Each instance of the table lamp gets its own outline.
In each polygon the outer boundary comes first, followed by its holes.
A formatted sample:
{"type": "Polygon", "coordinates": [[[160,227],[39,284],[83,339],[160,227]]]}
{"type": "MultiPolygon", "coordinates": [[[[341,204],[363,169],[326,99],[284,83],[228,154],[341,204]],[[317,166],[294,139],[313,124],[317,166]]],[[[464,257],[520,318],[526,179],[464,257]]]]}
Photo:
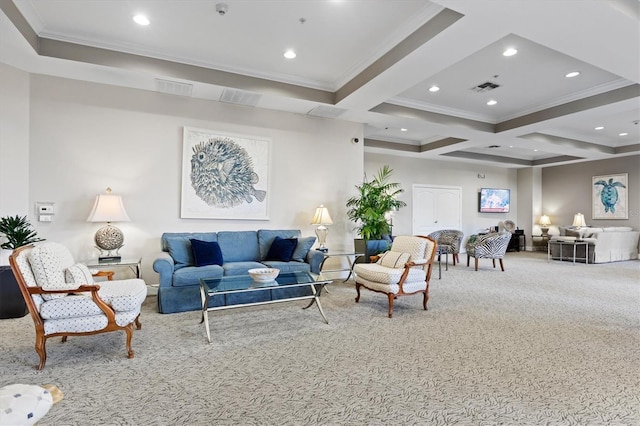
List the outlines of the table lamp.
{"type": "Polygon", "coordinates": [[[578,213],[574,215],[573,223],[572,226],[577,228],[578,229],[583,228],[581,227],[586,227],[584,216],[582,213],[578,213]]]}
{"type": "Polygon", "coordinates": [[[124,238],[122,231],[118,228],[112,225],[111,222],[131,221],[125,210],[120,196],[111,194],[111,188],[106,188],[106,194],[101,194],[96,197],[93,208],[87,219],[90,222],[106,222],[107,225],[99,229],[96,233],[94,239],[96,246],[100,251],[99,262],[117,262],[121,260],[118,250],[123,246],[124,238]]]}
{"type": "Polygon", "coordinates": [[[322,205],[320,205],[316,210],[313,218],[311,224],[314,225],[318,225],[315,232],[317,236],[318,240],[319,246],[317,250],[325,252],[329,250],[325,245],[326,237],[328,233],[327,225],[332,225],[333,223],[327,208],[322,205]]]}
{"type": "Polygon", "coordinates": [[[548,234],[550,224],[551,226],[550,218],[546,215],[542,215],[540,218],[539,224],[541,227],[541,231],[543,236],[547,236],[548,234]]]}

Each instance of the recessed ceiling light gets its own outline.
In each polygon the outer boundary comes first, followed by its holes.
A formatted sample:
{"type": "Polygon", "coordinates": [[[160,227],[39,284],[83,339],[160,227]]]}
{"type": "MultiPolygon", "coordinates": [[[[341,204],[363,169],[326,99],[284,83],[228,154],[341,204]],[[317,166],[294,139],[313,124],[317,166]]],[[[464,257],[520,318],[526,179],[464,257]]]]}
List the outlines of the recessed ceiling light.
{"type": "Polygon", "coordinates": [[[533,149],[534,152],[538,152],[538,149],[533,149]]]}
{"type": "Polygon", "coordinates": [[[434,85],[429,88],[430,93],[431,92],[436,92],[440,90],[440,88],[436,85],[434,85]]]}
{"type": "Polygon", "coordinates": [[[565,77],[570,78],[576,77],[576,76],[580,75],[580,72],[578,71],[574,71],[566,74],[565,77]]]}
{"type": "Polygon", "coordinates": [[[294,50],[293,49],[289,49],[284,52],[284,57],[288,59],[293,59],[297,56],[294,50]]]}
{"type": "Polygon", "coordinates": [[[626,136],[629,134],[626,132],[621,132],[623,133],[619,133],[619,136],[626,136]]]}
{"type": "Polygon", "coordinates": [[[149,19],[145,16],[140,14],[133,16],[133,21],[142,26],[146,26],[150,24],[150,23],[149,19]]]}
{"type": "Polygon", "coordinates": [[[602,126],[599,126],[595,127],[595,130],[602,130],[606,127],[602,126]]]}
{"type": "Polygon", "coordinates": [[[409,129],[405,128],[402,128],[400,130],[403,132],[405,132],[409,129]]]}
{"type": "Polygon", "coordinates": [[[508,48],[503,52],[503,56],[505,56],[507,57],[515,55],[518,52],[517,49],[513,48],[508,48]]]}
{"type": "Polygon", "coordinates": [[[497,101],[495,100],[489,100],[487,103],[487,105],[492,106],[497,104],[497,101]]]}

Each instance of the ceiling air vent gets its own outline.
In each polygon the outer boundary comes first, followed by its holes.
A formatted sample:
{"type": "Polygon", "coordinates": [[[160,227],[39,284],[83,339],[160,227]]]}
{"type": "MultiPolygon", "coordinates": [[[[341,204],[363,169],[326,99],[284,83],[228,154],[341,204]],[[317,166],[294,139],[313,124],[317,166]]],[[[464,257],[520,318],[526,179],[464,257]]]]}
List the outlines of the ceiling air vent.
{"type": "Polygon", "coordinates": [[[343,114],[346,110],[346,109],[335,107],[323,105],[319,105],[310,110],[307,114],[313,116],[328,118],[336,118],[343,114]]]}
{"type": "Polygon", "coordinates": [[[500,87],[500,85],[490,82],[485,82],[471,88],[471,90],[481,93],[490,91],[500,87]]]}
{"type": "Polygon", "coordinates": [[[255,107],[258,103],[261,97],[260,94],[239,90],[227,88],[225,88],[222,93],[219,100],[222,102],[242,105],[255,107]]]}
{"type": "Polygon", "coordinates": [[[496,148],[500,148],[500,146],[498,145],[491,145],[486,148],[492,149],[496,148]]]}
{"type": "Polygon", "coordinates": [[[174,81],[159,79],[155,79],[156,85],[156,91],[163,93],[175,95],[182,96],[190,97],[192,95],[193,85],[174,81]]]}

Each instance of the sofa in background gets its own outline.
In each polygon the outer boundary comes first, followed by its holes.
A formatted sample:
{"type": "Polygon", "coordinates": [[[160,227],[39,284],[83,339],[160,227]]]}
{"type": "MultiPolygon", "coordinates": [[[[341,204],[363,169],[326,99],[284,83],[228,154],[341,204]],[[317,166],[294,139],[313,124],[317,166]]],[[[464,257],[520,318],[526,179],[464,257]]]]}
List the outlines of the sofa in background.
{"type": "MultiPolygon", "coordinates": [[[[588,242],[589,258],[589,263],[605,263],[619,261],[638,259],[638,248],[640,237],[640,232],[633,231],[631,227],[606,227],[602,228],[588,227],[578,229],[574,228],[564,228],[560,227],[560,235],[551,237],[551,241],[556,240],[570,241],[573,240],[582,240],[588,242]]],[[[573,247],[568,245],[562,245],[563,252],[561,257],[565,260],[573,260],[573,247]]],[[[557,245],[551,245],[551,253],[552,257],[560,257],[560,247],[557,245]]],[[[584,258],[585,256],[583,244],[576,247],[576,258],[584,258]]]]}
{"type": "MultiPolygon", "coordinates": [[[[320,273],[320,266],[324,258],[323,252],[311,249],[317,237],[301,237],[301,230],[270,230],[263,229],[256,231],[232,231],[189,233],[164,233],[161,238],[162,252],[153,264],[153,268],[161,276],[157,296],[158,309],[159,313],[172,313],[202,309],[199,287],[201,278],[216,278],[224,276],[245,275],[249,269],[267,267],[276,268],[283,272],[305,272],[320,273]],[[289,252],[291,240],[295,240],[293,252],[289,252]],[[194,240],[195,251],[191,240],[194,240]],[[279,249],[286,245],[285,250],[279,249]]],[[[298,295],[308,295],[309,288],[278,289],[268,292],[247,292],[224,296],[218,295],[210,298],[209,307],[265,301],[265,297],[277,298],[286,296],[292,296],[290,292],[305,292],[298,295]]]]}

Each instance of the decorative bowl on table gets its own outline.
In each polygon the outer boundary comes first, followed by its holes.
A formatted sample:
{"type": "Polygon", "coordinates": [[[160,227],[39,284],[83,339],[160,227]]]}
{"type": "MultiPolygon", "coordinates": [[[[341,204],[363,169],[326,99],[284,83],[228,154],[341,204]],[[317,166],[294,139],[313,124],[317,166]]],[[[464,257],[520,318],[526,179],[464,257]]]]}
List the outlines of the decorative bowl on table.
{"type": "Polygon", "coordinates": [[[280,271],[279,269],[271,268],[256,268],[254,269],[249,269],[248,272],[254,281],[260,283],[264,283],[273,281],[278,275],[280,271]]]}

